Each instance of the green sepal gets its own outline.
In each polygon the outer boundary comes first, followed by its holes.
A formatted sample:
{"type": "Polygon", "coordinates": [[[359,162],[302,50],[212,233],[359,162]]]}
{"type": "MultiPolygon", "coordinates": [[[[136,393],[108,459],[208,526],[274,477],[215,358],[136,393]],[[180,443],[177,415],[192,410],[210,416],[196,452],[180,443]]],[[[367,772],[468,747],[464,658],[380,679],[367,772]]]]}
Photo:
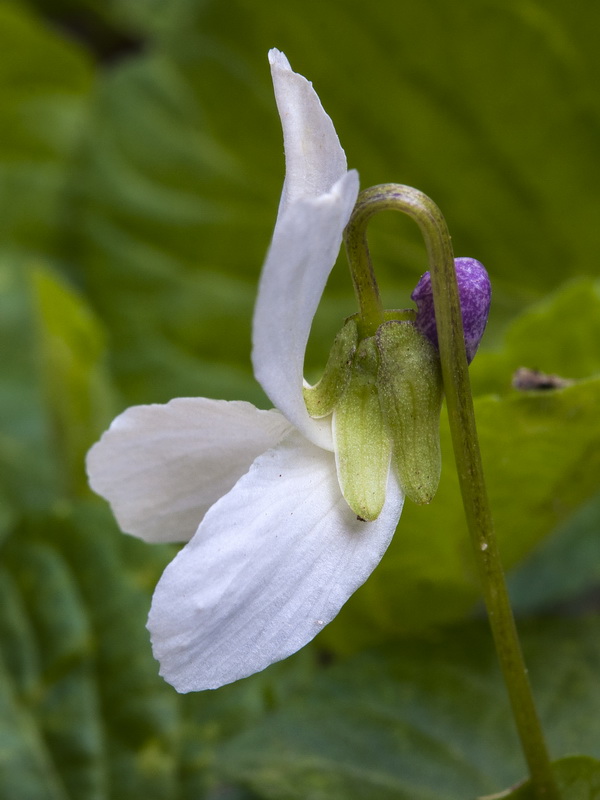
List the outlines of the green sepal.
{"type": "Polygon", "coordinates": [[[379,355],[378,392],[383,417],[393,448],[392,460],[400,483],[406,495],[414,502],[420,504],[429,503],[437,490],[441,469],[439,422],[442,399],[442,381],[439,357],[434,347],[411,323],[391,321],[381,325],[376,336],[379,355]]]}
{"type": "Polygon", "coordinates": [[[331,413],[346,389],[351,376],[352,364],[358,341],[358,331],[356,319],[356,314],[347,320],[335,339],[322,377],[316,385],[303,387],[304,400],[309,414],[314,418],[321,418],[331,413]]]}
{"type": "Polygon", "coordinates": [[[376,519],[383,508],[391,455],[391,443],[387,434],[380,405],[377,386],[378,362],[378,350],[374,336],[360,341],[351,368],[350,379],[345,392],[336,405],[333,415],[333,430],[339,483],[345,500],[358,517],[366,521],[376,519]]]}

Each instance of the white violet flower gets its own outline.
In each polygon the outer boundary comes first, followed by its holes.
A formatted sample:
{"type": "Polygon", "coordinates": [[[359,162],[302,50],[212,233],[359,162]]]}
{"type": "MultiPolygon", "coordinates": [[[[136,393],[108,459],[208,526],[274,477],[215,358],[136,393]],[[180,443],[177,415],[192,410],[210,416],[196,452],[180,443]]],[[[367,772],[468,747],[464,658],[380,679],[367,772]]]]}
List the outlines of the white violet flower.
{"type": "Polygon", "coordinates": [[[214,688],[257,672],[303,647],[328,623],[375,568],[390,543],[401,513],[404,496],[393,470],[388,470],[384,507],[374,521],[363,522],[344,500],[338,481],[330,415],[322,419],[310,418],[303,396],[303,362],[311,324],[358,195],[358,173],[350,171],[332,123],[308,80],[293,72],[285,56],[274,49],[269,54],[276,98],[284,133],[286,177],[272,242],[263,269],[254,316],[252,357],[255,375],[276,408],[264,412],[247,403],[198,398],[178,398],[165,405],[134,406],[118,416],[87,457],[90,486],[109,501],[121,529],[150,542],[188,542],[163,573],[154,594],[148,624],[162,676],[181,693],[214,688]]]}

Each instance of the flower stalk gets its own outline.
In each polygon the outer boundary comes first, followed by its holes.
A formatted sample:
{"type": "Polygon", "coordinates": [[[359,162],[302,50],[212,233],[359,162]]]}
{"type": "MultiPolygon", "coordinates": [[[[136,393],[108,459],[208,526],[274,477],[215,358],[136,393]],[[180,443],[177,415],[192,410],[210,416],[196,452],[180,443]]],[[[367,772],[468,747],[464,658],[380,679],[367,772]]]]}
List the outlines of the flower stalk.
{"type": "Polygon", "coordinates": [[[360,195],[359,200],[344,232],[344,242],[356,297],[359,307],[358,326],[360,335],[364,338],[374,336],[378,328],[384,321],[384,311],[368,248],[366,236],[366,224],[372,213],[377,212],[376,208],[369,213],[369,205],[364,208],[364,214],[357,213],[359,208],[360,198],[374,190],[370,189],[360,195]]]}
{"type": "Polygon", "coordinates": [[[477,435],[465,347],[461,309],[450,236],[444,218],[435,203],[420,191],[403,185],[383,184],[361,192],[345,233],[346,246],[362,320],[358,327],[368,335],[376,323],[381,305],[366,241],[366,227],[371,216],[384,209],[404,212],[417,223],[425,240],[430,269],[441,366],[453,446],[467,523],[469,529],[493,636],[535,795],[538,800],[559,800],[543,732],[536,709],[510,603],[487,495],[477,435]]]}

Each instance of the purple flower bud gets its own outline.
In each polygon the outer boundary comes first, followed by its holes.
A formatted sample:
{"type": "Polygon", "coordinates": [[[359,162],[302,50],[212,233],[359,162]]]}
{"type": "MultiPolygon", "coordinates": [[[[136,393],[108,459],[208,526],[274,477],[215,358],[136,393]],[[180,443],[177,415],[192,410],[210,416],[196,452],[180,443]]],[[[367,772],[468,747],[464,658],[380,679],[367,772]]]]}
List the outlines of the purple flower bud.
{"type": "MultiPolygon", "coordinates": [[[[467,257],[454,259],[462,314],[467,358],[469,364],[475,355],[486,326],[491,298],[491,284],[484,266],[477,260],[467,257]]],[[[421,278],[411,296],[417,305],[416,327],[438,348],[438,340],[436,322],[434,312],[430,273],[426,272],[421,278]]]]}

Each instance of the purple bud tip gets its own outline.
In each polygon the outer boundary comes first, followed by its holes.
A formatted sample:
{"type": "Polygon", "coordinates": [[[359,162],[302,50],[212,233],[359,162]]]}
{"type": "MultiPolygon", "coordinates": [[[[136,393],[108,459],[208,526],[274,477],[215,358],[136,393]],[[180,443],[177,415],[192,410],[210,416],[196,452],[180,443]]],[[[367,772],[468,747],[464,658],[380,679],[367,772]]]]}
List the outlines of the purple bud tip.
{"type": "MultiPolygon", "coordinates": [[[[484,266],[477,260],[467,257],[454,259],[462,315],[466,349],[468,363],[470,363],[475,355],[486,326],[491,300],[491,284],[484,266]]],[[[417,305],[416,327],[438,348],[438,340],[431,284],[430,273],[426,272],[421,278],[411,296],[417,305]]]]}

